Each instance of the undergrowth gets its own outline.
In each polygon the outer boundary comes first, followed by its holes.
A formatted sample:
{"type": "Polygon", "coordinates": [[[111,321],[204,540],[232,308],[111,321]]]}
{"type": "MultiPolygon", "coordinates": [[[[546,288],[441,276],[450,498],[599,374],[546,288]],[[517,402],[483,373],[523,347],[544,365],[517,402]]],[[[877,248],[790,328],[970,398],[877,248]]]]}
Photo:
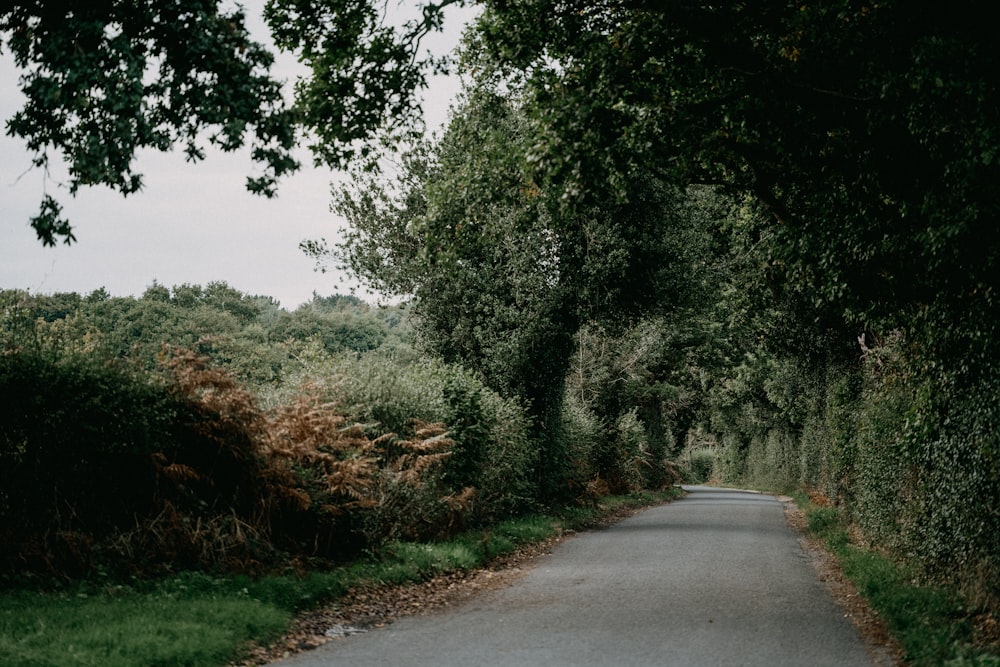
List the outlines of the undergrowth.
{"type": "Polygon", "coordinates": [[[805,494],[794,494],[797,502],[806,512],[809,532],[821,540],[838,559],[845,574],[884,621],[904,652],[904,660],[915,667],[946,665],[951,667],[1000,666],[1000,646],[993,631],[997,621],[988,610],[972,608],[966,604],[956,590],[943,586],[923,583],[914,568],[853,542],[846,524],[836,508],[813,505],[805,494]]]}
{"type": "Polygon", "coordinates": [[[545,540],[567,530],[577,530],[592,526],[628,507],[639,507],[670,499],[678,493],[675,489],[603,498],[597,506],[575,508],[553,515],[534,515],[503,521],[485,529],[464,532],[449,540],[423,543],[393,542],[368,557],[336,569],[251,578],[245,575],[214,575],[203,572],[184,572],[159,581],[136,580],[131,586],[90,579],[56,593],[20,590],[0,593],[0,663],[6,667],[130,667],[136,665],[183,665],[187,667],[217,667],[238,659],[250,642],[265,643],[285,631],[296,613],[347,596],[351,590],[370,586],[416,582],[450,571],[474,569],[525,544],[545,540]]]}

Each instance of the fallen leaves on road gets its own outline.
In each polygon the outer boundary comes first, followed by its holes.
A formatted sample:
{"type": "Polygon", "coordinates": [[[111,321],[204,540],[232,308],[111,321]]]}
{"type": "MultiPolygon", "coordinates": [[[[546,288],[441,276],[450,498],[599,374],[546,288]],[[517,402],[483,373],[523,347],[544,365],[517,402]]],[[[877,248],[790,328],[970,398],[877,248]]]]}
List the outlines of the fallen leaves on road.
{"type": "Polygon", "coordinates": [[[886,625],[860,594],[855,586],[844,574],[837,559],[817,540],[807,534],[807,520],[804,512],[796,506],[792,498],[785,496],[777,496],[784,506],[786,519],[791,527],[799,533],[799,542],[817,573],[818,578],[824,583],[836,603],[842,608],[844,615],[858,629],[874,667],[894,667],[901,663],[902,650],[891,636],[886,625]]]}
{"type": "MultiPolygon", "coordinates": [[[[551,552],[553,546],[575,533],[568,529],[558,535],[540,542],[520,546],[514,551],[490,562],[487,566],[472,570],[450,572],[416,584],[372,586],[354,589],[337,602],[327,607],[307,612],[297,617],[290,631],[278,641],[266,646],[253,645],[241,661],[233,663],[232,667],[251,667],[269,664],[302,651],[310,650],[329,642],[390,624],[394,619],[415,614],[426,614],[457,605],[482,592],[506,587],[528,572],[539,558],[551,552]]],[[[621,507],[606,512],[588,528],[602,528],[642,511],[645,507],[621,507]]]]}

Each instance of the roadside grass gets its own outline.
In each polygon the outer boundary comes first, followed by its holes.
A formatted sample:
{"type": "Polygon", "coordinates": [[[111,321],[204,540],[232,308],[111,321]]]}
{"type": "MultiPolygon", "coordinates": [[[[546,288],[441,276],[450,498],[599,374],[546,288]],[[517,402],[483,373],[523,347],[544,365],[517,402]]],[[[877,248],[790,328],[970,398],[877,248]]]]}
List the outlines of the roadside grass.
{"type": "Polygon", "coordinates": [[[984,647],[977,644],[973,619],[984,610],[969,609],[955,590],[946,587],[922,584],[912,569],[883,555],[852,543],[845,525],[835,508],[814,506],[804,493],[793,493],[793,497],[806,514],[809,532],[824,542],[829,550],[836,555],[846,576],[852,581],[871,606],[883,619],[903,650],[905,663],[917,667],[944,665],[950,667],[1000,667],[1000,656],[996,652],[998,647],[984,647]]]}
{"type": "Polygon", "coordinates": [[[640,507],[666,501],[680,494],[678,489],[655,493],[649,492],[603,498],[597,507],[571,508],[554,515],[533,515],[501,522],[489,528],[467,532],[447,541],[428,543],[391,543],[368,559],[330,570],[252,578],[187,572],[157,582],[139,581],[128,585],[96,581],[82,582],[58,591],[12,590],[0,592],[0,664],[4,667],[131,667],[138,665],[164,667],[219,667],[238,659],[252,640],[262,645],[286,632],[296,613],[338,599],[356,587],[417,582],[448,571],[473,569],[529,543],[545,540],[567,530],[582,530],[627,507],[640,507]]]}
{"type": "Polygon", "coordinates": [[[0,600],[0,664],[10,667],[67,667],[72,666],[133,667],[137,665],[188,665],[195,667],[225,664],[234,654],[234,648],[249,637],[275,637],[286,627],[292,616],[289,612],[244,596],[198,596],[179,598],[158,591],[153,593],[103,594],[84,597],[80,594],[47,595],[23,592],[4,595],[0,600]]]}

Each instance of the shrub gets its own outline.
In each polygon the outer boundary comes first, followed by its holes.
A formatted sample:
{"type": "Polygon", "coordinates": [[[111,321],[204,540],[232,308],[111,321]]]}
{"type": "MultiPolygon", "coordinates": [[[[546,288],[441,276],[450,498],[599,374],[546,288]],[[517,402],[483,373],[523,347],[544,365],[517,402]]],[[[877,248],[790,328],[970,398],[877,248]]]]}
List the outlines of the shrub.
{"type": "MultiPolygon", "coordinates": [[[[520,404],[476,385],[479,414],[472,417],[479,420],[487,437],[480,441],[480,468],[476,477],[477,496],[474,515],[478,521],[491,523],[501,519],[520,515],[535,504],[535,486],[532,474],[537,467],[538,449],[530,438],[530,420],[520,404]]],[[[470,440],[467,433],[457,430],[449,430],[459,447],[464,447],[470,440]]],[[[461,405],[452,404],[453,417],[445,423],[456,424],[461,405]]],[[[447,470],[454,462],[448,460],[447,470]]]]}
{"type": "Polygon", "coordinates": [[[906,417],[909,427],[904,449],[911,472],[901,490],[909,500],[904,518],[906,546],[920,561],[925,571],[940,580],[960,585],[973,602],[993,607],[1000,605],[1000,513],[996,509],[996,500],[1000,495],[1000,439],[1000,408],[995,399],[1000,391],[1000,378],[986,375],[968,387],[950,387],[951,392],[944,392],[939,385],[927,387],[906,417]]]}
{"type": "Polygon", "coordinates": [[[605,436],[598,419],[583,403],[571,394],[567,393],[561,408],[560,421],[557,431],[553,436],[561,439],[562,443],[558,449],[567,453],[568,463],[565,476],[563,494],[570,498],[583,498],[590,495],[590,483],[601,474],[597,462],[597,456],[605,436]]]}
{"type": "Polygon", "coordinates": [[[637,412],[634,408],[617,419],[614,430],[603,439],[602,446],[596,462],[601,478],[607,482],[610,492],[617,495],[627,494],[642,489],[644,485],[644,472],[650,465],[648,458],[648,439],[645,429],[637,416],[637,412]]]}
{"type": "Polygon", "coordinates": [[[309,358],[303,373],[322,387],[324,399],[335,404],[350,421],[364,424],[369,436],[375,438],[387,434],[409,437],[414,421],[443,424],[453,445],[451,455],[440,468],[445,495],[461,494],[468,486],[477,489],[471,522],[483,522],[516,514],[530,505],[535,496],[534,467],[538,449],[530,437],[530,422],[525,411],[516,401],[505,399],[486,387],[470,373],[456,366],[426,359],[403,364],[396,357],[374,354],[360,356],[331,356],[319,354],[309,358]]]}
{"type": "Polygon", "coordinates": [[[690,452],[688,456],[688,469],[692,483],[702,483],[711,480],[714,474],[715,468],[716,453],[714,449],[706,448],[698,448],[690,452]]]}
{"type": "Polygon", "coordinates": [[[125,575],[193,568],[219,568],[252,571],[279,560],[278,547],[294,554],[341,558],[358,554],[366,545],[357,509],[370,505],[378,469],[367,453],[377,448],[361,428],[345,428],[345,417],[305,396],[269,417],[259,407],[252,395],[225,373],[189,351],[176,351],[163,356],[166,373],[160,378],[138,373],[125,364],[97,358],[16,353],[0,355],[0,538],[0,562],[7,572],[32,572],[70,577],[85,575],[99,566],[125,575]]]}
{"type": "Polygon", "coordinates": [[[444,483],[442,470],[453,455],[453,441],[447,437],[442,424],[426,424],[415,420],[409,438],[382,436],[376,440],[380,468],[372,497],[371,509],[366,515],[366,533],[369,544],[378,544],[391,540],[423,540],[453,534],[464,527],[471,512],[476,493],[474,487],[467,487],[451,493],[444,483]]]}
{"type": "Polygon", "coordinates": [[[135,515],[146,516],[154,511],[157,472],[152,455],[174,447],[177,418],[185,409],[160,386],[146,381],[124,365],[87,357],[59,358],[43,353],[17,352],[0,355],[0,557],[5,570],[21,560],[30,569],[76,573],[90,566],[92,541],[131,524],[135,515]]]}

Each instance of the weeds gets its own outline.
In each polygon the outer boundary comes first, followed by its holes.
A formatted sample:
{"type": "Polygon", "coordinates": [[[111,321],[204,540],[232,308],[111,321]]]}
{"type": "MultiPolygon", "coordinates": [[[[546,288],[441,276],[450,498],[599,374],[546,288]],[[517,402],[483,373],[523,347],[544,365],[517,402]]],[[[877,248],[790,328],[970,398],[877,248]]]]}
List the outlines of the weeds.
{"type": "Polygon", "coordinates": [[[1000,665],[1000,656],[996,655],[996,647],[979,646],[973,621],[981,611],[968,608],[955,590],[921,583],[913,570],[906,565],[852,543],[845,525],[835,508],[814,506],[804,494],[797,494],[796,501],[805,508],[809,531],[824,542],[839,560],[844,572],[882,618],[904,651],[905,660],[916,667],[936,665],[969,666],[1000,665]]]}
{"type": "Polygon", "coordinates": [[[376,555],[333,570],[252,578],[242,575],[219,576],[198,572],[182,573],[156,583],[138,582],[131,586],[86,582],[58,594],[22,591],[0,594],[0,663],[7,667],[48,667],[162,665],[189,665],[193,667],[218,667],[236,659],[251,640],[263,643],[286,630],[294,613],[332,601],[359,587],[415,582],[449,571],[475,568],[522,545],[553,537],[563,530],[580,528],[605,514],[627,507],[637,507],[674,497],[673,490],[607,499],[606,509],[588,508],[554,516],[537,515],[505,521],[485,530],[468,531],[446,541],[427,543],[392,542],[376,555]]]}

